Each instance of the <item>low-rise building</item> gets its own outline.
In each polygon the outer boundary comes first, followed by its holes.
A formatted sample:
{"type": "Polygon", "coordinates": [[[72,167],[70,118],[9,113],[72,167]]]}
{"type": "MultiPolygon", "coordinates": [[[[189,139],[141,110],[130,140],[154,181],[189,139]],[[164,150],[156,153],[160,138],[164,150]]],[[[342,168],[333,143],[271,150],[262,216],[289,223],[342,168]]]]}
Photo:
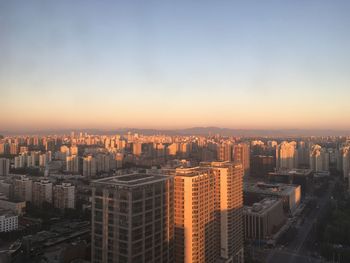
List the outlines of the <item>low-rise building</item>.
{"type": "Polygon", "coordinates": [[[22,215],[25,213],[26,203],[27,202],[13,202],[6,200],[4,200],[0,199],[0,209],[4,209],[9,210],[16,214],[17,215],[22,215]]]}
{"type": "Polygon", "coordinates": [[[263,240],[271,239],[274,234],[285,224],[286,220],[283,210],[283,205],[282,200],[275,199],[269,198],[265,198],[259,202],[255,203],[251,206],[245,206],[243,211],[244,219],[244,231],[246,239],[263,240]]]}
{"type": "Polygon", "coordinates": [[[277,198],[282,200],[285,212],[289,213],[293,213],[300,203],[301,199],[301,188],[299,185],[279,184],[269,184],[260,182],[258,183],[244,183],[244,204],[250,206],[254,203],[259,202],[263,199],[267,197],[277,198]]]}
{"type": "Polygon", "coordinates": [[[12,211],[8,210],[0,210],[0,232],[8,232],[19,229],[18,228],[18,216],[13,213],[12,211]]]}

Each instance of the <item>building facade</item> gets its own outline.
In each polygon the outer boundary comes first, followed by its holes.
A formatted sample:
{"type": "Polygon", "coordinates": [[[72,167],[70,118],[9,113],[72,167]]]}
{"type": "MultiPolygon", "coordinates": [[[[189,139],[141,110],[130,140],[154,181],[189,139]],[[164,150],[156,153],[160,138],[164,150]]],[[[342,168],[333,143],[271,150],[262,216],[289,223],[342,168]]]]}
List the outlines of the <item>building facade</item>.
{"type": "Polygon", "coordinates": [[[63,183],[60,185],[55,185],[53,188],[53,195],[54,207],[61,209],[67,209],[65,208],[74,209],[75,207],[75,186],[70,184],[71,183],[63,183]]]}
{"type": "Polygon", "coordinates": [[[92,257],[91,259],[93,263],[106,263],[112,262],[117,263],[166,262],[173,262],[173,246],[174,224],[173,202],[174,194],[174,181],[172,177],[162,175],[142,174],[130,174],[97,180],[93,182],[92,201],[92,257]]]}

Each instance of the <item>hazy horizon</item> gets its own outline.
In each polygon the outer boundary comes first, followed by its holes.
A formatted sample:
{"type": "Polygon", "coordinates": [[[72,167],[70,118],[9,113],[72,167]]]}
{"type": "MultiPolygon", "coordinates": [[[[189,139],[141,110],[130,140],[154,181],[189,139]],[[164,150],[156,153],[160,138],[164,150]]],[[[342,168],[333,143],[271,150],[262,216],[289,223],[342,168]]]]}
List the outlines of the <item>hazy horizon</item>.
{"type": "Polygon", "coordinates": [[[0,6],[0,84],[1,99],[0,108],[0,130],[65,129],[76,129],[81,126],[108,130],[117,127],[129,127],[175,129],[187,127],[212,126],[239,129],[317,129],[350,130],[350,123],[343,120],[350,115],[350,53],[349,14],[350,1],[308,1],[300,3],[294,1],[244,2],[223,2],[214,4],[209,1],[199,2],[177,1],[173,3],[161,1],[119,3],[112,1],[97,2],[93,1],[1,1],[0,6]]]}

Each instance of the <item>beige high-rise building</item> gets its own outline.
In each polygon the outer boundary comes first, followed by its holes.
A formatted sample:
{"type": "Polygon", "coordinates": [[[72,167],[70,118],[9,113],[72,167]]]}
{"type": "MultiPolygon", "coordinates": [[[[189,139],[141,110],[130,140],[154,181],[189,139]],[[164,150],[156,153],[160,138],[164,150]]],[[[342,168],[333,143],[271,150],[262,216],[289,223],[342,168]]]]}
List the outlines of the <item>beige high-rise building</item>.
{"type": "Polygon", "coordinates": [[[9,175],[10,161],[9,159],[4,158],[0,158],[0,176],[5,176],[9,175]]]}
{"type": "Polygon", "coordinates": [[[75,186],[70,184],[71,183],[63,183],[60,185],[55,185],[53,188],[53,195],[54,207],[61,209],[65,209],[67,208],[74,209],[75,207],[75,186]]]}
{"type": "Polygon", "coordinates": [[[15,179],[14,182],[14,196],[17,201],[32,201],[32,181],[28,178],[23,176],[19,179],[15,179]]]}
{"type": "Polygon", "coordinates": [[[276,147],[276,169],[291,169],[298,168],[298,153],[296,147],[296,142],[288,142],[284,141],[276,147]]]}
{"type": "Polygon", "coordinates": [[[232,161],[233,159],[233,146],[231,142],[225,142],[225,143],[217,145],[217,160],[220,161],[232,161]]]}
{"type": "Polygon", "coordinates": [[[93,188],[92,195],[92,239],[91,246],[92,248],[91,263],[140,263],[149,262],[170,263],[174,261],[173,249],[174,221],[173,199],[174,195],[174,182],[173,177],[156,174],[130,174],[126,175],[111,177],[97,180],[92,183],[93,188]]]}
{"type": "Polygon", "coordinates": [[[44,202],[51,203],[52,203],[52,184],[50,181],[46,180],[41,180],[41,181],[33,183],[33,204],[38,207],[40,207],[42,206],[44,202]]]}
{"type": "Polygon", "coordinates": [[[13,155],[17,155],[19,150],[18,144],[16,143],[11,143],[10,146],[10,154],[13,155]]]}
{"type": "Polygon", "coordinates": [[[179,150],[179,144],[177,143],[173,143],[171,144],[167,147],[167,151],[168,155],[172,155],[173,156],[177,155],[177,154],[179,150]]]}
{"type": "Polygon", "coordinates": [[[328,149],[323,148],[319,145],[314,145],[311,147],[309,159],[310,165],[310,169],[317,172],[322,171],[329,171],[329,154],[327,150],[328,149]]]}
{"type": "Polygon", "coordinates": [[[248,176],[250,171],[250,148],[249,144],[245,143],[238,143],[240,144],[235,144],[233,148],[233,160],[236,162],[242,163],[245,177],[246,176],[248,176]]]}
{"type": "Polygon", "coordinates": [[[134,155],[139,156],[142,154],[142,143],[138,142],[134,142],[132,145],[133,153],[134,155]]]}
{"type": "Polygon", "coordinates": [[[212,163],[202,164],[210,167],[214,174],[216,179],[216,196],[217,200],[216,205],[217,214],[220,221],[220,229],[219,233],[220,237],[220,246],[221,258],[225,262],[243,262],[244,258],[244,242],[243,235],[244,237],[243,224],[243,177],[244,171],[242,163],[218,162],[210,162],[212,163]]]}
{"type": "Polygon", "coordinates": [[[214,262],[218,259],[220,252],[218,238],[219,229],[216,220],[216,213],[215,209],[216,201],[215,177],[211,169],[196,167],[194,168],[176,169],[174,193],[175,225],[175,263],[185,263],[214,262]]]}
{"type": "Polygon", "coordinates": [[[220,260],[223,262],[243,262],[243,223],[242,219],[243,199],[243,170],[241,164],[234,164],[227,162],[215,162],[211,163],[202,163],[200,167],[176,169],[175,180],[175,262],[193,263],[216,262],[220,260]]]}

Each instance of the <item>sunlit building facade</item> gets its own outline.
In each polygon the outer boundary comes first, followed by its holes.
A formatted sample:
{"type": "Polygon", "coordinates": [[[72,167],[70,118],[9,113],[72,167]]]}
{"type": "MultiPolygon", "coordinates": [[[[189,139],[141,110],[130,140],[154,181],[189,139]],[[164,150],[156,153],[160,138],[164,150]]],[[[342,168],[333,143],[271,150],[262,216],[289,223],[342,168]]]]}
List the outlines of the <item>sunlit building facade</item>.
{"type": "Polygon", "coordinates": [[[242,181],[243,179],[243,169],[241,164],[234,165],[228,162],[215,162],[211,163],[202,163],[200,167],[186,168],[182,168],[176,169],[175,180],[175,262],[195,263],[208,262],[243,262],[243,223],[242,219],[243,199],[242,181]]]}
{"type": "Polygon", "coordinates": [[[276,147],[276,169],[289,169],[298,168],[298,153],[296,147],[296,142],[288,142],[284,141],[276,147]]]}

